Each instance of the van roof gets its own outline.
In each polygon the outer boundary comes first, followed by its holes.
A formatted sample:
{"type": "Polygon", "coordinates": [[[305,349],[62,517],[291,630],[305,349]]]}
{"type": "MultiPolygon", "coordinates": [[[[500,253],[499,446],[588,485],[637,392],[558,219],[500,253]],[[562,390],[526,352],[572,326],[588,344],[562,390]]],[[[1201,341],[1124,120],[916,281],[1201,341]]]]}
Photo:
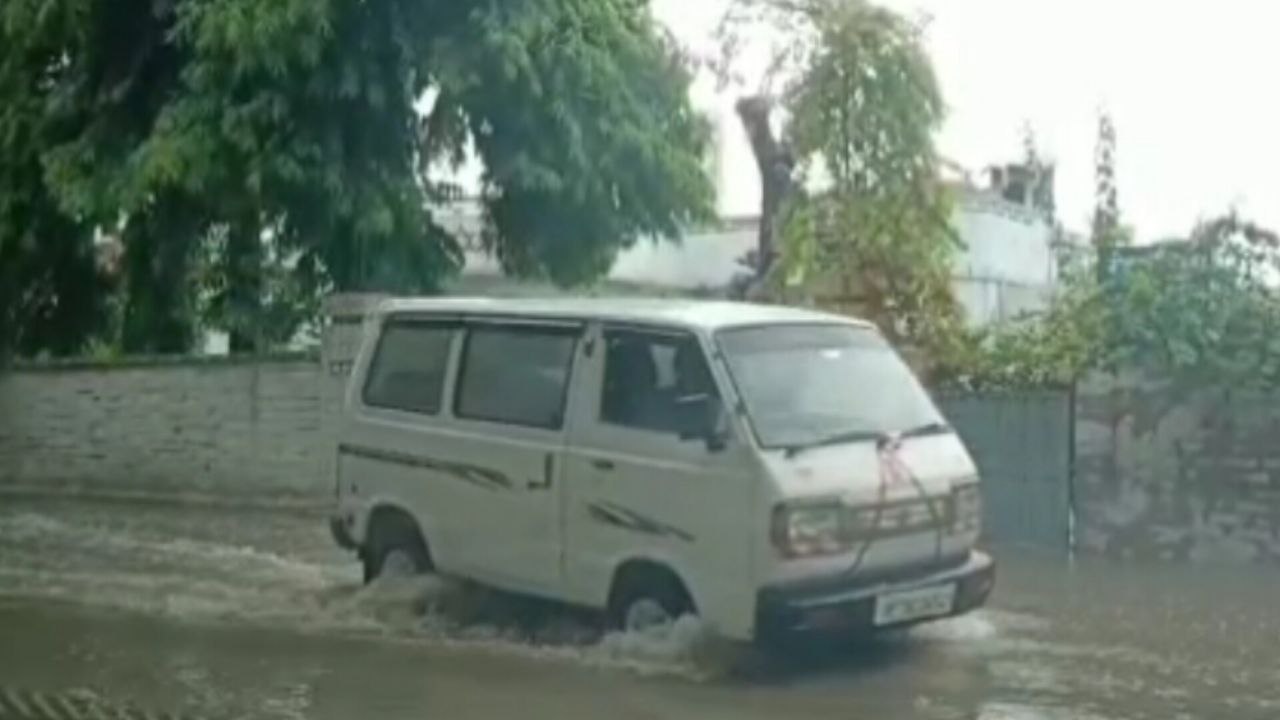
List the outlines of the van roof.
{"type": "Polygon", "coordinates": [[[481,315],[532,318],[602,320],[637,324],[656,323],[711,330],[727,327],[764,324],[845,323],[870,327],[869,323],[856,318],[791,307],[737,302],[625,297],[597,298],[593,297],[538,299],[436,297],[432,298],[409,298],[386,300],[379,307],[379,314],[405,314],[430,313],[456,315],[481,315]]]}

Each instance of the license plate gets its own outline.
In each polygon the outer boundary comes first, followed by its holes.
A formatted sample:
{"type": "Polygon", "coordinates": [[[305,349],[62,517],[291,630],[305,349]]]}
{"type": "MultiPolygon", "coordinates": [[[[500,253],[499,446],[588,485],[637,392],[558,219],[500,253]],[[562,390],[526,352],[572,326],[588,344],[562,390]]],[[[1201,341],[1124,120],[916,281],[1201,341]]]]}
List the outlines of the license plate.
{"type": "Polygon", "coordinates": [[[956,585],[952,584],[886,594],[876,597],[874,615],[874,625],[879,626],[895,624],[915,620],[943,616],[948,614],[953,610],[956,591],[956,585]]]}

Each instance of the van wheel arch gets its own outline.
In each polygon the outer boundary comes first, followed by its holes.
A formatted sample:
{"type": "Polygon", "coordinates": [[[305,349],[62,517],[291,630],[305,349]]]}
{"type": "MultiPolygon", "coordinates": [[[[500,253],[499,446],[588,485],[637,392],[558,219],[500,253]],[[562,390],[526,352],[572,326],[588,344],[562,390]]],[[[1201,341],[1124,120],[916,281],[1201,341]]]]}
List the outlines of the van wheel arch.
{"type": "Polygon", "coordinates": [[[606,608],[608,621],[611,627],[626,629],[626,615],[629,605],[638,598],[652,598],[665,608],[672,616],[673,620],[684,614],[698,614],[698,609],[688,585],[677,572],[665,563],[644,559],[633,559],[623,563],[615,570],[611,583],[606,608]]]}
{"type": "Polygon", "coordinates": [[[378,577],[382,570],[384,562],[393,551],[401,551],[411,559],[417,572],[430,572],[434,570],[434,564],[427,539],[415,517],[401,507],[389,504],[382,504],[371,510],[366,526],[365,536],[359,553],[364,569],[364,579],[367,584],[378,577]]]}

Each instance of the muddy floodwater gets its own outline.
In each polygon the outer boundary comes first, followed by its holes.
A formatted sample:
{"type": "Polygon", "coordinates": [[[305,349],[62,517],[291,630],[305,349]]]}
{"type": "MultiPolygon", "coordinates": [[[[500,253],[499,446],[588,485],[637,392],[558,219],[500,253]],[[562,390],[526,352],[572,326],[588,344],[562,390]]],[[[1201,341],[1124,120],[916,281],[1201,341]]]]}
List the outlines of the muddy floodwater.
{"type": "Polygon", "coordinates": [[[360,587],[355,563],[332,546],[320,517],[297,513],[2,498],[0,502],[0,693],[215,718],[479,718],[636,719],[872,718],[1021,720],[1060,719],[1280,718],[1280,568],[1190,568],[1062,559],[995,547],[1002,568],[992,605],[973,615],[846,647],[791,651],[778,657],[742,659],[688,619],[664,637],[602,636],[592,618],[431,578],[360,587]]]}

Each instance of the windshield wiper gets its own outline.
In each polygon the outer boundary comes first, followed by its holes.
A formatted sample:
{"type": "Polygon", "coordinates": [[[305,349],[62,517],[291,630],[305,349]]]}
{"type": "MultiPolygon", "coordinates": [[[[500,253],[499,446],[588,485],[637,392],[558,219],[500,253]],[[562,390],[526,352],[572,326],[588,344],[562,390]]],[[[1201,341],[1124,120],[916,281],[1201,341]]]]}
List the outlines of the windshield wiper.
{"type": "Polygon", "coordinates": [[[807,450],[827,446],[849,443],[874,441],[883,443],[896,439],[904,439],[946,434],[953,432],[952,428],[944,422],[934,421],[897,433],[864,430],[846,431],[826,436],[810,442],[794,444],[784,447],[786,458],[792,458],[807,450]]]}
{"type": "Polygon", "coordinates": [[[853,431],[846,431],[822,437],[816,440],[804,443],[798,443],[784,447],[786,458],[792,458],[806,450],[821,447],[849,443],[875,441],[880,441],[885,437],[885,433],[877,431],[857,430],[853,431]]]}
{"type": "Polygon", "coordinates": [[[909,429],[898,434],[898,438],[910,438],[948,434],[952,433],[953,429],[946,423],[939,421],[934,421],[909,429]]]}

